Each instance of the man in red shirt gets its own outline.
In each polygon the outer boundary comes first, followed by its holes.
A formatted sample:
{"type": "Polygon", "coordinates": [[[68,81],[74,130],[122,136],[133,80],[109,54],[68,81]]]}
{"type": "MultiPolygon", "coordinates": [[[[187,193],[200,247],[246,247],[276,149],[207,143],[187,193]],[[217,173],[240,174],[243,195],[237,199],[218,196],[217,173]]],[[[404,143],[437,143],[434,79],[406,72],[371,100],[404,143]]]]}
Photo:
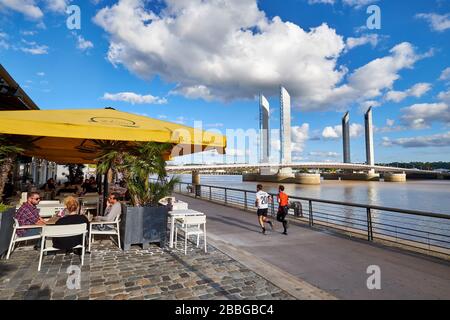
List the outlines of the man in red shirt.
{"type": "Polygon", "coordinates": [[[283,185],[279,185],[279,192],[277,197],[279,205],[277,215],[277,221],[282,222],[284,230],[283,234],[287,236],[287,232],[288,222],[285,218],[288,213],[289,208],[288,205],[289,200],[288,196],[285,192],[284,194],[284,189],[285,189],[283,185]]]}
{"type": "MultiPolygon", "coordinates": [[[[15,217],[18,221],[20,226],[27,225],[45,225],[45,221],[41,219],[39,214],[39,210],[36,206],[40,203],[40,197],[39,193],[35,192],[29,192],[27,196],[27,200],[18,210],[15,215],[15,217]]],[[[41,228],[32,228],[28,229],[23,229],[17,230],[17,235],[24,237],[37,235],[41,233],[41,228]]]]}

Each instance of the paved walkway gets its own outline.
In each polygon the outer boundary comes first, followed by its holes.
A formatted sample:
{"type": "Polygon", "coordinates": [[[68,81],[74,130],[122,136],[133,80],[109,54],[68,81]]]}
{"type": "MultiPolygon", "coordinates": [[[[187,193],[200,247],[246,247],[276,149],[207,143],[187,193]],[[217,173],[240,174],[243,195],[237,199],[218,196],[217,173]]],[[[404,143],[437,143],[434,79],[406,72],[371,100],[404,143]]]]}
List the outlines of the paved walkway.
{"type": "Polygon", "coordinates": [[[244,211],[180,195],[176,197],[189,203],[189,208],[207,213],[207,233],[220,250],[233,247],[235,251],[245,252],[266,263],[280,270],[302,282],[323,290],[341,299],[450,299],[450,263],[438,259],[366,242],[362,240],[352,239],[329,232],[313,230],[307,227],[291,225],[288,237],[281,234],[282,228],[279,222],[274,223],[279,229],[262,236],[258,225],[256,214],[248,213],[244,211]],[[381,270],[381,290],[369,290],[366,283],[369,276],[366,272],[370,265],[378,265],[381,270]]]}
{"type": "MultiPolygon", "coordinates": [[[[269,282],[248,268],[210,245],[207,254],[191,245],[187,256],[181,248],[174,250],[161,249],[155,244],[144,250],[135,245],[129,251],[121,251],[108,240],[102,240],[101,243],[94,244],[91,255],[86,255],[85,265],[81,268],[79,289],[68,287],[68,268],[72,266],[79,266],[80,260],[78,256],[60,254],[44,257],[41,273],[37,271],[39,254],[30,247],[21,247],[14,251],[9,260],[0,260],[0,299],[29,300],[91,299],[138,300],[148,299],[207,300],[217,299],[224,300],[279,300],[293,300],[295,297],[269,282]]],[[[76,281],[69,281],[73,286],[76,281]]]]}

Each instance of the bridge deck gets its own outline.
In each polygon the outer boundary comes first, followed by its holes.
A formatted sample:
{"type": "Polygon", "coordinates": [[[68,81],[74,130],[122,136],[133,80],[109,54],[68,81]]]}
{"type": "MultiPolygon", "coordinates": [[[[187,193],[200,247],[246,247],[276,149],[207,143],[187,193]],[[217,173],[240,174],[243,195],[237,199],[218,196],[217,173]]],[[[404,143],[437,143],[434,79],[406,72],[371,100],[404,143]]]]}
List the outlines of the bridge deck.
{"type": "Polygon", "coordinates": [[[212,238],[244,252],[250,253],[262,261],[267,262],[285,272],[287,276],[294,276],[341,299],[450,299],[450,263],[445,261],[396,249],[347,238],[333,233],[314,230],[301,226],[291,225],[286,236],[281,234],[282,228],[280,222],[275,222],[276,230],[262,236],[255,215],[236,209],[177,194],[177,198],[189,203],[189,207],[207,214],[207,231],[212,238]],[[381,290],[368,290],[366,283],[369,276],[366,272],[369,265],[378,265],[381,269],[381,290]]]}

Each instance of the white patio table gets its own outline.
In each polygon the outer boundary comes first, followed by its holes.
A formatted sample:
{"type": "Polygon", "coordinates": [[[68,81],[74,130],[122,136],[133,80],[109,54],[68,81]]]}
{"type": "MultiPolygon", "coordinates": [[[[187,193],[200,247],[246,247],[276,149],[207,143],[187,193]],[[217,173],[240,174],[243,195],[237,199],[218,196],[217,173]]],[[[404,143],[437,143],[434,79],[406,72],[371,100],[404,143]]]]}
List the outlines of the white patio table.
{"type": "Polygon", "coordinates": [[[204,215],[204,213],[197,211],[189,209],[187,210],[179,210],[169,211],[168,216],[169,214],[170,220],[170,233],[169,248],[173,248],[174,237],[175,229],[175,219],[180,218],[182,218],[186,216],[189,216],[204,215]]]}

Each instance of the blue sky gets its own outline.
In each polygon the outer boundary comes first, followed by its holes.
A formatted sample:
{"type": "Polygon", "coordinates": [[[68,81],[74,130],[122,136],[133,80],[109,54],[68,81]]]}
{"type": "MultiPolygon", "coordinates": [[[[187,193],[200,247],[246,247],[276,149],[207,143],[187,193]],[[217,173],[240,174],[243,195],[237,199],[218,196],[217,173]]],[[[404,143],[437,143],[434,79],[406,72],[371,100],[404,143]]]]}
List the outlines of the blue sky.
{"type": "MultiPolygon", "coordinates": [[[[268,99],[272,108],[271,129],[279,129],[279,85],[285,86],[292,96],[293,156],[294,161],[342,161],[340,118],[349,109],[352,126],[351,154],[354,162],[365,162],[363,114],[369,105],[374,105],[375,143],[375,162],[408,161],[450,161],[450,0],[385,0],[288,0],[282,1],[228,0],[157,1],[129,0],[114,1],[104,0],[0,0],[0,61],[42,109],[93,108],[113,107],[120,110],[193,126],[195,121],[202,121],[203,129],[216,129],[225,134],[233,129],[254,130],[258,128],[258,94],[263,93],[268,99]],[[77,5],[81,11],[81,30],[69,30],[66,25],[68,5],[77,5]],[[381,11],[381,29],[369,29],[366,22],[370,15],[365,10],[374,3],[381,11]]],[[[230,138],[230,155],[228,161],[257,161],[257,153],[254,144],[247,153],[242,143],[233,144],[230,138]]],[[[273,139],[272,160],[277,161],[277,139],[273,139]]],[[[205,158],[209,161],[222,162],[217,157],[205,158]]]]}

